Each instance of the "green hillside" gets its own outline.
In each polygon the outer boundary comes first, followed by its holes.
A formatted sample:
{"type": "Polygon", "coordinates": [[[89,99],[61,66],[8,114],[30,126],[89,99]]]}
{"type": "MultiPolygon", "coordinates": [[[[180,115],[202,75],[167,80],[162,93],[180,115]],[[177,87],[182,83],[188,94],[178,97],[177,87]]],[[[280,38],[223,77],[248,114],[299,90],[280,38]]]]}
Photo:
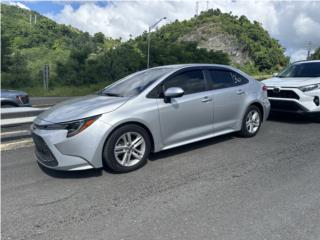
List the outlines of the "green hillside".
{"type": "MultiPolygon", "coordinates": [[[[49,86],[51,90],[58,89],[84,88],[81,94],[95,89],[112,82],[128,74],[146,68],[147,36],[146,32],[135,39],[124,42],[105,37],[102,33],[98,33],[93,36],[69,26],[59,24],[37,13],[16,7],[1,4],[1,57],[2,87],[26,89],[32,92],[36,89],[41,89],[44,63],[50,65],[50,81],[49,86]],[[33,17],[30,25],[30,15],[33,17]]],[[[152,43],[151,52],[151,66],[189,62],[232,64],[252,74],[267,73],[287,64],[288,60],[284,55],[284,50],[276,40],[272,39],[258,22],[251,23],[245,16],[239,17],[221,13],[220,10],[209,10],[192,19],[180,22],[176,21],[161,28],[151,34],[152,43]]],[[[78,90],[70,94],[79,94],[78,90]]]]}
{"type": "Polygon", "coordinates": [[[103,44],[95,42],[99,41],[99,34],[93,37],[86,33],[71,27],[59,24],[35,12],[26,10],[13,6],[1,4],[1,37],[2,83],[3,86],[16,87],[22,87],[42,85],[42,69],[45,64],[49,64],[51,69],[50,74],[50,79],[55,85],[57,80],[57,63],[66,64],[73,50],[79,48],[85,43],[90,45],[95,51],[98,47],[109,48],[119,43],[118,41],[103,38],[103,44]]]}

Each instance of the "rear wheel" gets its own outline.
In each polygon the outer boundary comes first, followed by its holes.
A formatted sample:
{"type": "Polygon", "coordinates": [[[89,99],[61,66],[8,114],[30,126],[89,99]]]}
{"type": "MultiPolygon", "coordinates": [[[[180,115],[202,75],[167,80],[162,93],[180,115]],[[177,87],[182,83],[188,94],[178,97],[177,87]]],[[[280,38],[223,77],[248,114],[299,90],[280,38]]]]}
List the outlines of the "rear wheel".
{"type": "Polygon", "coordinates": [[[240,136],[248,138],[251,137],[255,136],[258,132],[260,128],[262,121],[262,115],[259,108],[253,105],[252,104],[247,110],[242,123],[242,127],[240,133],[239,131],[240,136]]]}
{"type": "Polygon", "coordinates": [[[150,138],[147,132],[144,128],[134,124],[130,124],[119,128],[114,131],[110,136],[105,145],[103,155],[104,161],[107,166],[108,167],[115,172],[123,173],[135,170],[141,167],[146,164],[150,151],[151,147],[150,138]]]}

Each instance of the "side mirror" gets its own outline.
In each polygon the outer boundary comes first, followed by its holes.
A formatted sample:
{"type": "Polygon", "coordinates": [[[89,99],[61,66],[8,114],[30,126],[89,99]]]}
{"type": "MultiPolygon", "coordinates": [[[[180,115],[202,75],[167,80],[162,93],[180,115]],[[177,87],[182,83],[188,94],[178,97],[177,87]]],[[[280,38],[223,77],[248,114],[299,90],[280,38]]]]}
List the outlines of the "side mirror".
{"type": "Polygon", "coordinates": [[[182,97],[184,94],[184,90],[182,88],[178,87],[171,87],[167,89],[164,93],[164,98],[166,103],[169,102],[170,102],[171,98],[175,98],[182,97]]]}
{"type": "Polygon", "coordinates": [[[272,75],[273,77],[277,77],[279,73],[275,72],[277,73],[273,73],[272,75]]]}

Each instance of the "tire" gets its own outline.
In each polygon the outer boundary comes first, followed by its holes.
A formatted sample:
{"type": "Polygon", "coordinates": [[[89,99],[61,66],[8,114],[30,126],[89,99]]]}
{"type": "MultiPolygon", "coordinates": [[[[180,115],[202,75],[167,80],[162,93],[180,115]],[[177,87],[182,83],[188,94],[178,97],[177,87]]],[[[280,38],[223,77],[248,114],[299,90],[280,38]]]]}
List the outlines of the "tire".
{"type": "Polygon", "coordinates": [[[261,112],[259,108],[253,105],[250,106],[247,110],[243,119],[243,121],[242,121],[242,127],[240,131],[239,134],[241,137],[244,137],[244,138],[250,138],[250,137],[254,137],[259,131],[260,130],[261,124],[262,123],[262,115],[261,112]],[[256,117],[254,117],[254,114],[257,114],[257,115],[255,115],[256,117]],[[254,121],[254,118],[256,118],[256,121],[254,121]],[[258,119],[256,117],[258,117],[258,119]]]}
{"type": "Polygon", "coordinates": [[[119,173],[123,173],[133,171],[144,166],[147,162],[150,153],[151,147],[151,143],[150,136],[144,128],[134,124],[129,124],[121,127],[117,129],[110,135],[105,144],[103,152],[103,159],[104,163],[108,168],[114,172],[119,173]]]}

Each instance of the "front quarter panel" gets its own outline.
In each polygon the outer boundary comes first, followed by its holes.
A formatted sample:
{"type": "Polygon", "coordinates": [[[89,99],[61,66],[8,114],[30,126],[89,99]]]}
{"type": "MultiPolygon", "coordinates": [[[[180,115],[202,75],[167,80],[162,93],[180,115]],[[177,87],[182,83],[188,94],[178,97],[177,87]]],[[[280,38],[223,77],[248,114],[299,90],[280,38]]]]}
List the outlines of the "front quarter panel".
{"type": "Polygon", "coordinates": [[[154,145],[154,152],[159,151],[163,145],[161,137],[161,132],[159,118],[159,113],[156,99],[147,98],[144,96],[139,96],[130,100],[122,107],[113,112],[105,114],[101,116],[100,120],[112,126],[112,131],[118,127],[124,124],[131,123],[136,123],[144,125],[150,132],[152,136],[154,145]]]}

